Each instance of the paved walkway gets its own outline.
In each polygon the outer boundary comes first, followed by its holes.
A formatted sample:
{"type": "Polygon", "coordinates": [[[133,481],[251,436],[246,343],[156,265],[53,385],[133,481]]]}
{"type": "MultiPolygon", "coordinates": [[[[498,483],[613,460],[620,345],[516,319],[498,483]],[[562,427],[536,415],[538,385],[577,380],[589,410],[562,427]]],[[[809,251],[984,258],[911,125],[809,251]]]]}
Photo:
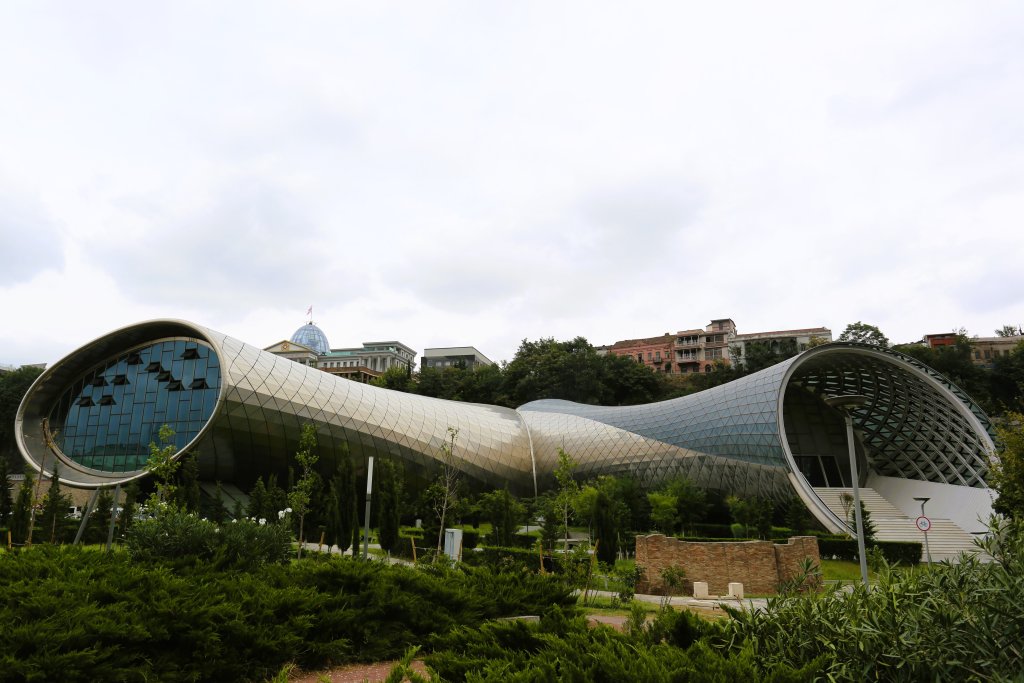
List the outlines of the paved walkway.
{"type": "MultiPolygon", "coordinates": [[[[720,610],[722,604],[742,610],[755,610],[764,609],[767,604],[767,598],[747,598],[742,600],[726,597],[715,597],[708,599],[700,599],[684,596],[674,596],[669,599],[669,604],[674,607],[697,609],[707,611],[720,610]]],[[[663,596],[656,595],[636,594],[633,598],[638,601],[656,604],[661,604],[664,599],[663,596]]],[[[591,590],[589,594],[610,598],[616,597],[617,593],[610,591],[599,591],[591,590]]]]}

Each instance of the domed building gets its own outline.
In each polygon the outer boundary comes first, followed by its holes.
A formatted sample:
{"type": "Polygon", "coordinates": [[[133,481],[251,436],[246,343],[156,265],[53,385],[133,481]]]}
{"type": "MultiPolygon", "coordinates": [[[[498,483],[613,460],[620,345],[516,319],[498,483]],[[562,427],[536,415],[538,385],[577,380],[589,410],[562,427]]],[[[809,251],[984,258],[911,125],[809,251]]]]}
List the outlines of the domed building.
{"type": "Polygon", "coordinates": [[[295,333],[291,336],[290,341],[307,347],[314,351],[319,356],[327,355],[330,351],[330,345],[324,332],[311,321],[296,330],[295,333]]]}

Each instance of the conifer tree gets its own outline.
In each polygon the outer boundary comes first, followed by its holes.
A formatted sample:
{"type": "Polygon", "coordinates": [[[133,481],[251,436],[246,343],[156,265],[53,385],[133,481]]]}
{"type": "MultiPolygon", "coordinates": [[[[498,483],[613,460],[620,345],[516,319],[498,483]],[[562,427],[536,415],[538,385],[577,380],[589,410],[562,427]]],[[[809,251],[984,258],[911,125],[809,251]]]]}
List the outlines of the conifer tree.
{"type": "Polygon", "coordinates": [[[267,503],[267,490],[261,475],[257,479],[253,489],[249,495],[249,501],[246,513],[248,517],[257,519],[264,517],[267,503]]]}
{"type": "Polygon", "coordinates": [[[9,472],[8,463],[6,458],[0,457],[0,526],[6,526],[13,512],[14,502],[11,491],[12,483],[9,472]]]}
{"type": "Polygon", "coordinates": [[[183,460],[178,475],[178,485],[175,492],[175,500],[179,507],[193,513],[198,513],[200,509],[201,492],[199,482],[199,468],[197,455],[193,453],[183,460]]]}
{"type": "Polygon", "coordinates": [[[50,543],[56,543],[62,535],[64,523],[68,516],[69,498],[61,492],[60,486],[59,467],[54,463],[49,489],[43,500],[43,509],[40,524],[50,543]]]}
{"type": "Polygon", "coordinates": [[[29,527],[32,522],[32,514],[34,479],[31,472],[26,472],[25,477],[19,489],[12,512],[10,528],[14,543],[24,543],[28,539],[29,527]]]}
{"type": "Polygon", "coordinates": [[[215,493],[210,512],[210,519],[217,524],[223,523],[227,514],[224,504],[223,489],[220,481],[216,481],[215,493]]]}
{"type": "Polygon", "coordinates": [[[332,529],[333,544],[338,545],[340,550],[344,551],[351,545],[358,542],[357,532],[357,511],[358,499],[352,459],[349,454],[347,443],[343,443],[338,456],[338,466],[329,488],[329,493],[331,500],[331,507],[328,516],[329,520],[328,524],[332,529]]]}
{"type": "Polygon", "coordinates": [[[378,465],[378,487],[376,495],[377,503],[378,539],[380,545],[383,550],[390,552],[397,546],[399,535],[401,492],[401,480],[397,465],[389,458],[382,458],[378,465]]]}
{"type": "MultiPolygon", "coordinates": [[[[271,474],[267,479],[266,494],[260,514],[256,517],[264,517],[269,521],[278,519],[278,513],[289,507],[288,494],[277,482],[277,478],[276,474],[271,474]]],[[[291,473],[291,467],[288,472],[291,473]]]]}
{"type": "Polygon", "coordinates": [[[108,530],[113,506],[113,495],[109,489],[102,489],[97,499],[96,505],[94,510],[90,517],[89,526],[86,530],[86,537],[95,542],[105,542],[107,531],[108,530]]]}
{"type": "Polygon", "coordinates": [[[610,565],[615,563],[618,547],[618,527],[614,503],[604,490],[598,489],[595,511],[594,527],[596,537],[599,542],[597,548],[597,559],[610,565]]]}
{"type": "Polygon", "coordinates": [[[125,488],[125,496],[123,505],[119,515],[119,521],[120,531],[122,535],[127,532],[134,520],[138,502],[141,492],[137,481],[132,480],[125,488]]]}

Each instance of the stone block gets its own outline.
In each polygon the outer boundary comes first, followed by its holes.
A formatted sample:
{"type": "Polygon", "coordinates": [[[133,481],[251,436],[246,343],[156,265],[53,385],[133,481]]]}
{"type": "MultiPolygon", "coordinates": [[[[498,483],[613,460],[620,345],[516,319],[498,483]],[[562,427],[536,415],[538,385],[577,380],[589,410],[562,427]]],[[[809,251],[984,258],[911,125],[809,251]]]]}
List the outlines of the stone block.
{"type": "Polygon", "coordinates": [[[743,599],[744,595],[744,588],[743,583],[737,582],[732,582],[728,584],[728,597],[736,599],[743,599]]]}
{"type": "Polygon", "coordinates": [[[697,599],[707,599],[710,597],[708,589],[708,582],[694,582],[693,584],[693,597],[697,599]]]}

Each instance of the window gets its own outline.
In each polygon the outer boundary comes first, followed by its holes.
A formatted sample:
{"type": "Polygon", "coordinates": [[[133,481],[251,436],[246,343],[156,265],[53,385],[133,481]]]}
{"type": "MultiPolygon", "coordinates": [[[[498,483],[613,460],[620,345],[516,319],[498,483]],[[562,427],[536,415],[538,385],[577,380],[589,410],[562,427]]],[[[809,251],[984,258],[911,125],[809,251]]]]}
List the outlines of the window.
{"type": "Polygon", "coordinates": [[[643,357],[642,353],[637,353],[637,361],[641,363],[643,362],[643,357]]]}
{"type": "Polygon", "coordinates": [[[647,359],[648,361],[652,360],[652,352],[648,351],[647,354],[647,359]]]}
{"type": "Polygon", "coordinates": [[[655,355],[657,361],[661,361],[661,351],[657,351],[655,355]]]}

